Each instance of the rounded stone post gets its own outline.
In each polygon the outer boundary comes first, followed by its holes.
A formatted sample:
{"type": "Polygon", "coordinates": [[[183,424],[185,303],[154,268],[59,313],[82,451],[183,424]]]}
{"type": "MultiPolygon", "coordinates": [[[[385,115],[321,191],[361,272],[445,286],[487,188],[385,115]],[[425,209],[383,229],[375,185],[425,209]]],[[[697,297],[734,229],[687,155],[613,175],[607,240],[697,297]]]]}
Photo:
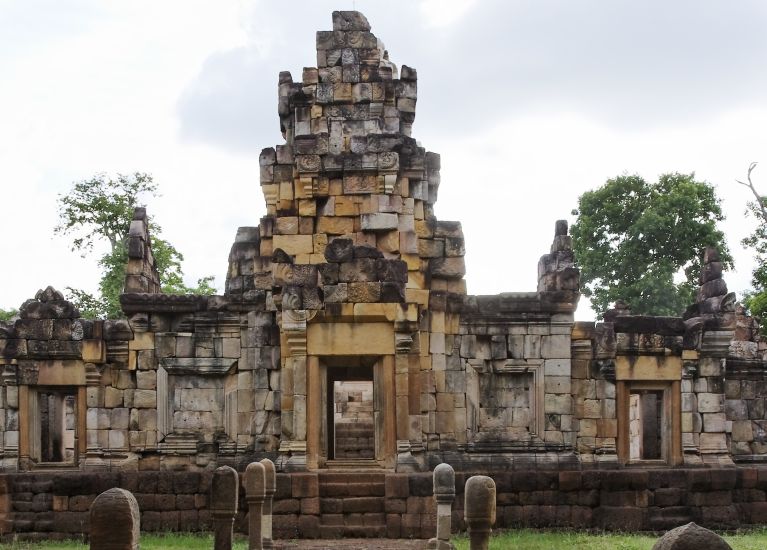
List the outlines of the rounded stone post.
{"type": "Polygon", "coordinates": [[[276,469],[274,464],[269,458],[264,458],[259,462],[264,465],[265,473],[265,496],[262,514],[262,545],[265,550],[270,550],[274,548],[274,544],[272,538],[272,514],[273,498],[276,492],[276,469]]]}
{"type": "Polygon", "coordinates": [[[437,530],[436,537],[429,540],[427,549],[434,550],[454,550],[455,547],[449,542],[451,533],[451,516],[452,506],[455,496],[455,473],[452,467],[448,464],[442,463],[437,466],[433,473],[433,492],[437,507],[437,530]]]}
{"type": "Polygon", "coordinates": [[[262,509],[265,497],[265,468],[263,464],[259,462],[252,462],[247,466],[244,477],[245,490],[248,509],[249,550],[262,550],[262,509]]]}
{"type": "Polygon", "coordinates": [[[467,524],[470,543],[470,550],[488,550],[491,528],[496,519],[496,487],[494,481],[488,476],[473,476],[466,482],[465,491],[464,518],[467,524]]]}
{"type": "Polygon", "coordinates": [[[213,519],[215,534],[214,550],[232,550],[233,523],[237,508],[239,489],[239,480],[237,472],[229,466],[220,466],[214,472],[211,484],[211,515],[213,519]]]}
{"type": "Polygon", "coordinates": [[[90,550],[138,550],[139,546],[140,526],[140,514],[138,504],[134,496],[129,491],[119,488],[112,488],[98,495],[90,507],[90,550]]]}

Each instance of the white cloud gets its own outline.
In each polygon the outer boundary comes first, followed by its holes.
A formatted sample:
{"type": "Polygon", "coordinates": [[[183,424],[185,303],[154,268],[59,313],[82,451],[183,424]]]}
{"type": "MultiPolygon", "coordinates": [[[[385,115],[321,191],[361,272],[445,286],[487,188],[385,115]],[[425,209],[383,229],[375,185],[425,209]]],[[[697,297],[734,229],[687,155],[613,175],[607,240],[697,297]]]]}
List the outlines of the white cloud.
{"type": "Polygon", "coordinates": [[[479,4],[479,0],[421,0],[420,7],[421,14],[431,27],[437,27],[448,26],[459,22],[466,13],[479,4]]]}

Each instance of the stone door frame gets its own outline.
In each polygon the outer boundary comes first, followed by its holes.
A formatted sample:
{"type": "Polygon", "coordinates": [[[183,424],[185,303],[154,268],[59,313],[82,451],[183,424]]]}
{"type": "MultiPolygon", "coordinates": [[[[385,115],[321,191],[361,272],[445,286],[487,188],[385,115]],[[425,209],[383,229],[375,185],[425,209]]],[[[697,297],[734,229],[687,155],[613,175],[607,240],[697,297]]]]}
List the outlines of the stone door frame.
{"type": "Polygon", "coordinates": [[[619,356],[616,361],[617,450],[618,460],[622,465],[637,464],[651,464],[660,462],[670,466],[683,464],[681,424],[681,391],[682,363],[679,357],[648,356],[634,357],[619,356]],[[663,391],[663,417],[665,421],[661,428],[662,434],[661,438],[664,457],[660,460],[630,460],[630,394],[636,390],[663,391]]]}
{"type": "Polygon", "coordinates": [[[310,358],[309,362],[310,374],[316,364],[317,376],[309,376],[308,410],[312,412],[308,421],[307,464],[317,464],[317,468],[330,468],[333,464],[328,464],[329,430],[327,413],[318,415],[313,412],[328,411],[330,390],[328,385],[330,369],[358,364],[367,364],[372,366],[375,438],[375,458],[370,461],[372,467],[393,468],[396,457],[396,441],[394,437],[395,424],[394,373],[394,356],[339,356],[310,358]],[[318,417],[320,421],[317,431],[316,423],[311,417],[318,417]],[[319,399],[315,401],[315,392],[319,393],[319,399]]]}
{"type": "Polygon", "coordinates": [[[86,366],[82,361],[72,360],[39,361],[35,380],[30,380],[31,384],[19,384],[19,469],[28,470],[39,468],[78,468],[80,461],[85,457],[87,446],[86,434],[87,422],[86,366]],[[75,396],[75,431],[74,462],[40,463],[38,450],[41,442],[37,441],[40,435],[39,416],[39,393],[45,391],[68,392],[75,396]]]}

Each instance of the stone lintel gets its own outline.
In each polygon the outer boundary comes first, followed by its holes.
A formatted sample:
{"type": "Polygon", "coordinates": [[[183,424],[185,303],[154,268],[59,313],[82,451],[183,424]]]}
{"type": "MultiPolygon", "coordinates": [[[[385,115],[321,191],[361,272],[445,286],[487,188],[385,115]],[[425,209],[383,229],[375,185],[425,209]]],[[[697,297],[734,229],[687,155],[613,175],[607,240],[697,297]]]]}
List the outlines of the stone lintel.
{"type": "Polygon", "coordinates": [[[120,301],[122,308],[125,313],[151,312],[164,313],[177,313],[202,311],[207,309],[207,297],[196,295],[176,295],[153,293],[125,293],[120,295],[120,301]]]}
{"type": "Polygon", "coordinates": [[[219,376],[235,372],[238,363],[238,359],[226,358],[162,358],[160,361],[161,367],[173,375],[203,375],[219,376]]]}

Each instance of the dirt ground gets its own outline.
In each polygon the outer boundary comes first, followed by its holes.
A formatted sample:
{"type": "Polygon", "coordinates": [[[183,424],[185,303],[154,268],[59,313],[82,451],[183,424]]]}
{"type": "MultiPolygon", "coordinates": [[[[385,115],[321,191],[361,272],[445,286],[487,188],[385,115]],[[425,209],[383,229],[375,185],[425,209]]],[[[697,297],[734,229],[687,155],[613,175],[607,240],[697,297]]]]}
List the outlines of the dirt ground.
{"type": "Polygon", "coordinates": [[[326,540],[274,541],[276,550],[392,550],[423,550],[428,542],[424,540],[406,539],[339,539],[337,540],[326,540]]]}

